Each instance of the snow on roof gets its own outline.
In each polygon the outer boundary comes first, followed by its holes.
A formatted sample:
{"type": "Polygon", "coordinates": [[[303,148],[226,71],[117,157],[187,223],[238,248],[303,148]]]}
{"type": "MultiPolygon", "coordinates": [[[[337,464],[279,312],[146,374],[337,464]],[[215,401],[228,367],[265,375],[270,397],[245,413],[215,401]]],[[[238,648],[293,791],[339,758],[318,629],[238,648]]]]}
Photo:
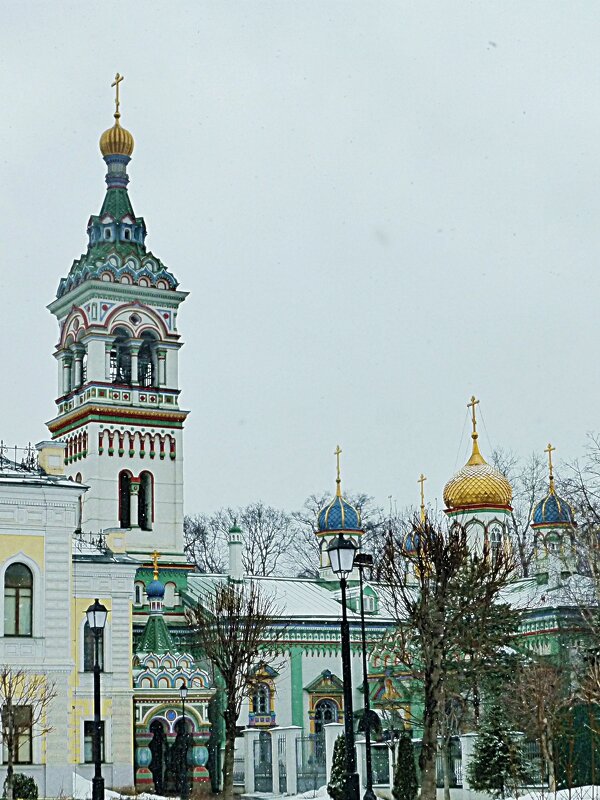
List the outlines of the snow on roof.
{"type": "MultiPolygon", "coordinates": [[[[258,577],[245,576],[244,583],[253,581],[272,597],[281,617],[287,619],[299,619],[309,617],[314,620],[339,622],[341,618],[341,606],[334,593],[321,582],[306,578],[258,577]]],[[[202,596],[210,593],[215,584],[228,580],[226,575],[190,574],[188,580],[188,595],[195,600],[201,600],[202,596]]],[[[360,615],[348,607],[347,612],[349,621],[360,621],[360,615]]],[[[368,619],[371,624],[375,621],[382,622],[388,619],[377,615],[369,614],[368,619]]]]}

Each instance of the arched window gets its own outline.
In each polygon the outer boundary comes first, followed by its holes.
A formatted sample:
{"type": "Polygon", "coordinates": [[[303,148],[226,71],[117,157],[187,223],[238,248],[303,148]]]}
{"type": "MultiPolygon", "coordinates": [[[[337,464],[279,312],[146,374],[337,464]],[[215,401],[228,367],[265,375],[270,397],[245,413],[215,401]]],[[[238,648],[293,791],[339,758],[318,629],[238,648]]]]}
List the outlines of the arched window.
{"type": "MultiPolygon", "coordinates": [[[[83,633],[84,639],[84,661],[83,668],[85,672],[92,672],[94,668],[95,658],[96,637],[89,626],[87,620],[84,625],[84,629],[83,633]]],[[[104,632],[102,629],[98,636],[98,662],[101,670],[104,671],[104,632]]]]}
{"type": "Polygon", "coordinates": [[[138,496],[138,517],[139,525],[142,530],[148,531],[152,530],[153,514],[153,478],[151,472],[143,471],[140,476],[140,486],[138,496]]]}
{"type": "Polygon", "coordinates": [[[491,548],[492,556],[495,557],[499,551],[502,545],[502,539],[503,539],[501,526],[498,524],[494,524],[491,529],[490,536],[490,544],[491,548]]]}
{"type": "Polygon", "coordinates": [[[136,582],[134,586],[134,606],[142,606],[144,601],[144,586],[143,582],[136,582]]]}
{"type": "Polygon", "coordinates": [[[176,585],[172,582],[167,582],[165,585],[165,592],[164,596],[163,605],[168,608],[174,608],[175,604],[176,585]]]}
{"type": "Polygon", "coordinates": [[[138,382],[140,386],[147,387],[157,386],[157,366],[156,337],[149,331],[144,331],[141,335],[142,343],[138,356],[138,382]]]}
{"type": "Polygon", "coordinates": [[[121,528],[131,528],[131,501],[130,496],[131,474],[126,471],[122,471],[119,475],[119,519],[121,528]]]}
{"type": "Polygon", "coordinates": [[[338,721],[338,708],[334,701],[327,699],[319,701],[315,707],[315,717],[314,728],[315,734],[324,734],[324,725],[338,721]]]}
{"type": "Polygon", "coordinates": [[[4,636],[21,636],[32,637],[33,579],[32,571],[24,564],[20,563],[12,563],[5,572],[4,598],[4,636]]]}
{"type": "Polygon", "coordinates": [[[115,331],[115,337],[110,355],[110,377],[112,383],[120,384],[131,385],[131,365],[130,336],[127,330],[123,328],[117,328],[115,331]]]}
{"type": "Polygon", "coordinates": [[[269,687],[265,684],[260,684],[255,691],[251,699],[252,700],[251,704],[252,712],[256,714],[266,714],[270,713],[270,692],[269,687]]]}

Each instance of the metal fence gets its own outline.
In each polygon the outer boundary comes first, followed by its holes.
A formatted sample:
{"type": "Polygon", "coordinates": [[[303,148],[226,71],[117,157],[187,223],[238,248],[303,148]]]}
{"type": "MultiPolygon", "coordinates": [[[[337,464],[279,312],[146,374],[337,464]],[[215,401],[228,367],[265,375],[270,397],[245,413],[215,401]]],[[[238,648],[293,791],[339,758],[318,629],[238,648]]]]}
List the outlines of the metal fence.
{"type": "Polygon", "coordinates": [[[387,744],[375,744],[371,746],[371,756],[372,768],[373,784],[381,786],[389,786],[390,776],[389,768],[390,762],[390,749],[387,744]]]}
{"type": "Polygon", "coordinates": [[[245,761],[244,757],[234,757],[233,774],[233,778],[234,784],[243,785],[245,784],[245,761]]]}
{"type": "MultiPolygon", "coordinates": [[[[436,758],[436,784],[438,788],[444,788],[445,773],[447,773],[450,788],[461,788],[463,784],[462,763],[462,749],[459,737],[452,737],[449,742],[446,763],[444,763],[444,755],[439,749],[436,758]]],[[[421,779],[420,776],[420,771],[418,766],[421,749],[421,741],[413,742],[418,781],[420,786],[421,779]]]]}
{"type": "Polygon", "coordinates": [[[287,763],[286,759],[287,743],[285,735],[280,734],[277,738],[277,760],[279,784],[279,792],[283,794],[287,793],[287,763]]]}
{"type": "Polygon", "coordinates": [[[254,743],[254,769],[255,791],[262,792],[273,792],[273,771],[271,741],[271,735],[267,732],[261,732],[260,736],[254,743]]]}
{"type": "Polygon", "coordinates": [[[296,741],[297,788],[299,794],[301,793],[317,789],[326,783],[326,771],[325,742],[323,736],[308,735],[310,736],[299,737],[296,741]]]}

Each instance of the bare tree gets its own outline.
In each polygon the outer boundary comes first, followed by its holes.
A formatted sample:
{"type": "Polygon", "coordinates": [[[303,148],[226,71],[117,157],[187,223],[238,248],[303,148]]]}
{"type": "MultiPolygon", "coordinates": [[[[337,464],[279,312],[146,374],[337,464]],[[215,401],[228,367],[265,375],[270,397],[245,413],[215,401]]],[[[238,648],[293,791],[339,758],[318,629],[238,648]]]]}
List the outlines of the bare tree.
{"type": "Polygon", "coordinates": [[[290,535],[291,517],[285,512],[260,502],[256,502],[240,508],[223,508],[210,515],[201,514],[185,517],[184,526],[185,552],[201,572],[213,574],[225,573],[228,563],[227,546],[229,529],[234,525],[239,525],[244,536],[244,549],[242,557],[245,573],[259,576],[268,576],[280,573],[290,549],[290,535]]]}
{"type": "Polygon", "coordinates": [[[533,511],[537,502],[547,493],[547,468],[544,460],[538,453],[533,453],[525,460],[520,460],[510,451],[498,449],[492,453],[492,464],[510,481],[513,491],[512,510],[508,518],[509,533],[519,560],[521,574],[525,577],[529,576],[535,552],[535,537],[531,527],[533,511]]]}
{"type": "Polygon", "coordinates": [[[489,624],[504,617],[513,619],[516,628],[516,614],[508,606],[499,604],[499,593],[515,577],[516,565],[510,548],[502,548],[492,551],[486,542],[479,549],[471,550],[467,545],[465,530],[456,522],[449,527],[443,522],[432,523],[426,515],[424,521],[415,518],[410,536],[397,539],[390,537],[383,569],[388,591],[388,600],[397,624],[395,635],[395,651],[408,672],[422,682],[424,701],[422,743],[420,761],[422,780],[421,797],[425,800],[436,800],[436,753],[445,682],[449,675],[456,674],[456,659],[463,658],[462,667],[467,685],[506,641],[511,626],[501,627],[489,624]]]}
{"type": "Polygon", "coordinates": [[[227,568],[227,535],[231,522],[222,509],[214,515],[199,514],[192,516],[184,516],[184,550],[189,561],[194,562],[201,573],[216,574],[224,573],[227,568]]]}
{"type": "Polygon", "coordinates": [[[53,729],[48,723],[47,716],[49,705],[56,696],[56,688],[45,675],[35,674],[21,668],[17,668],[3,664],[0,668],[0,712],[2,738],[7,755],[6,759],[7,771],[5,783],[6,800],[13,800],[14,765],[17,760],[20,747],[29,745],[29,738],[44,736],[53,729]]]}
{"type": "Polygon", "coordinates": [[[187,612],[187,618],[198,648],[218,672],[222,680],[226,706],[221,711],[225,726],[225,747],[223,765],[223,793],[226,798],[233,798],[233,774],[235,741],[237,730],[237,722],[244,698],[254,685],[257,665],[272,662],[279,654],[278,644],[286,628],[281,622],[279,610],[271,595],[267,594],[256,581],[237,583],[223,581],[214,585],[211,591],[206,593],[197,606],[187,612]]]}

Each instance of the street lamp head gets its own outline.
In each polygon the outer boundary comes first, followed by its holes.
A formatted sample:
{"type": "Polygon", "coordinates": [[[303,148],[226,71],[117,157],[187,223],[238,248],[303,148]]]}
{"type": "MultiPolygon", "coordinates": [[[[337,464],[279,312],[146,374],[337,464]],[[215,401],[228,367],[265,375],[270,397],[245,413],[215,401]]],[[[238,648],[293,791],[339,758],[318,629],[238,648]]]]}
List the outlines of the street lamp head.
{"type": "Polygon", "coordinates": [[[332,570],[338,577],[341,580],[345,579],[353,570],[354,562],[357,546],[353,540],[345,538],[342,534],[338,534],[331,542],[327,548],[330,560],[332,570]]]}
{"type": "Polygon", "coordinates": [[[355,558],[355,566],[360,569],[373,567],[373,555],[366,553],[358,553],[355,558]]]}
{"type": "Polygon", "coordinates": [[[185,700],[187,696],[188,690],[187,684],[185,680],[182,680],[182,682],[179,689],[181,700],[185,700]]]}
{"type": "Polygon", "coordinates": [[[108,611],[106,607],[96,598],[93,604],[89,606],[86,612],[87,621],[89,626],[92,631],[100,631],[104,629],[106,623],[108,611]]]}

